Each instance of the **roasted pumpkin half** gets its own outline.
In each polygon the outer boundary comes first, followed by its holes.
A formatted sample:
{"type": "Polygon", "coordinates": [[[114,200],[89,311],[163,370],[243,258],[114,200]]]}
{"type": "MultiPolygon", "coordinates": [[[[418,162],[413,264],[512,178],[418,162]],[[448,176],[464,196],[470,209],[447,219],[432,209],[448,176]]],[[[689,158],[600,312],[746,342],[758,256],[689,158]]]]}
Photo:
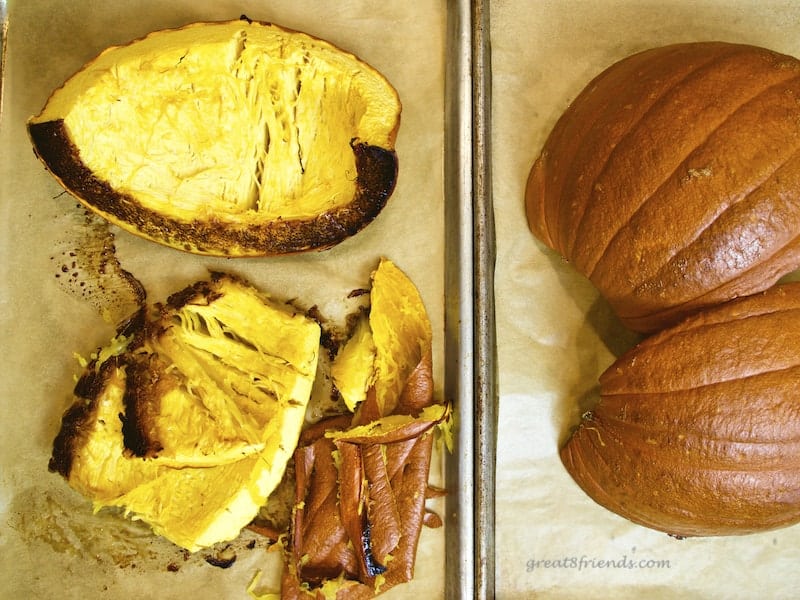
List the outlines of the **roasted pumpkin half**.
{"type": "Polygon", "coordinates": [[[767,291],[711,308],[648,338],[619,358],[600,378],[600,400],[586,415],[560,452],[563,463],[578,485],[599,504],[634,522],[677,536],[709,536],[746,534],[800,523],[800,283],[779,285],[767,291]]]}
{"type": "Polygon", "coordinates": [[[155,532],[191,551],[235,538],[252,519],[280,481],[297,443],[316,374],[321,330],[316,322],[286,305],[273,301],[245,282],[230,275],[214,273],[209,281],[199,282],[171,296],[165,304],[146,307],[121,326],[115,338],[91,357],[76,385],[73,404],[64,414],[49,466],[66,478],[69,485],[92,500],[96,509],[113,505],[151,525],[155,532]]]}
{"type": "Polygon", "coordinates": [[[396,91],[380,73],[351,54],[310,35],[243,18],[237,21],[193,24],[178,29],[159,31],[126,45],[108,48],[55,90],[40,113],[29,120],[28,129],[35,152],[55,178],[84,205],[124,229],[162,244],[202,255],[251,256],[291,253],[331,247],[361,230],[377,216],[394,190],[398,166],[394,145],[402,108],[396,91]]]}
{"type": "Polygon", "coordinates": [[[592,281],[628,328],[642,332],[655,332],[704,307],[763,290],[800,265],[800,79],[800,60],[764,48],[720,42],[697,42],[655,48],[624,58],[595,77],[568,107],[553,128],[529,174],[526,191],[527,216],[533,233],[592,281]]]}

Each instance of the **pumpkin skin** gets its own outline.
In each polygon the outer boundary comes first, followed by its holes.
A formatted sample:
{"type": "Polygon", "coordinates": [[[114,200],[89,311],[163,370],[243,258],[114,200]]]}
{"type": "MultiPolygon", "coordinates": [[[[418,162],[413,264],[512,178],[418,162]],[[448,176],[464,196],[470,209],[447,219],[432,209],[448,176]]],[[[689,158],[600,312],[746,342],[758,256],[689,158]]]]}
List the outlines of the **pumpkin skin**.
{"type": "Polygon", "coordinates": [[[600,378],[600,399],[572,434],[560,453],[563,464],[580,487],[597,503],[634,522],[678,537],[736,535],[778,528],[800,522],[800,283],[790,283],[715,307],[648,338],[619,358],[600,378]]]}
{"type": "Polygon", "coordinates": [[[646,334],[673,324],[690,313],[737,297],[765,290],[800,263],[800,60],[755,46],[717,42],[698,42],[654,48],[627,57],[598,75],[576,98],[555,124],[530,172],[525,193],[527,217],[532,232],[545,244],[558,252],[595,285],[627,327],[646,334]]]}

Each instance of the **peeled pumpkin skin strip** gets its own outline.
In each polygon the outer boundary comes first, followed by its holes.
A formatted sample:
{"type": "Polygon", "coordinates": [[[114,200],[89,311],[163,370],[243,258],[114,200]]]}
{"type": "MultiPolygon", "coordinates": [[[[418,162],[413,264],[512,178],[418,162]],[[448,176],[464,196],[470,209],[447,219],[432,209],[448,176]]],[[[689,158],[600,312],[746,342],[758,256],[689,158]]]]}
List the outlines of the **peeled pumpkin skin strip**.
{"type": "MultiPolygon", "coordinates": [[[[393,559],[389,564],[383,589],[412,580],[418,540],[425,517],[425,493],[431,460],[434,437],[430,429],[416,441],[405,456],[406,463],[396,470],[398,474],[391,479],[397,505],[397,509],[403,520],[401,524],[402,529],[398,546],[392,554],[393,559]]],[[[391,454],[392,445],[387,453],[391,454]]],[[[409,443],[404,441],[400,445],[409,443]]]]}
{"type": "Polygon", "coordinates": [[[365,478],[370,483],[369,490],[371,502],[367,503],[366,512],[369,522],[374,524],[371,528],[371,545],[373,554],[376,560],[381,561],[397,547],[402,535],[402,519],[393,489],[386,463],[390,459],[388,455],[385,463],[381,446],[375,445],[367,445],[362,448],[361,456],[365,478]]]}
{"type": "MultiPolygon", "coordinates": [[[[393,558],[388,564],[382,589],[408,581],[413,577],[413,570],[419,536],[425,516],[425,495],[421,491],[426,490],[433,447],[432,429],[435,423],[429,421],[411,423],[394,431],[394,438],[383,438],[386,458],[386,471],[389,478],[397,513],[400,519],[400,534],[396,548],[391,554],[393,558]],[[415,430],[411,436],[409,430],[415,430]]],[[[433,384],[430,352],[426,353],[412,372],[404,387],[396,408],[396,413],[419,413],[427,407],[433,406],[433,384]]],[[[363,411],[355,420],[360,421],[371,412],[368,402],[363,411]]],[[[373,527],[373,539],[389,532],[378,532],[378,527],[373,527]]],[[[367,452],[368,442],[362,446],[362,452],[367,452]]],[[[377,546],[380,542],[376,538],[372,546],[377,546]]],[[[446,408],[441,417],[446,418],[446,408]]]]}
{"type": "MultiPolygon", "coordinates": [[[[291,551],[286,557],[293,562],[284,571],[282,594],[284,598],[324,598],[322,590],[308,585],[339,584],[337,598],[371,598],[378,592],[411,579],[419,536],[425,517],[425,500],[433,443],[432,429],[436,423],[430,420],[420,430],[413,424],[414,435],[409,435],[409,426],[392,430],[393,435],[379,435],[380,443],[370,440],[368,436],[357,435],[349,440],[346,432],[336,428],[328,429],[323,421],[313,434],[322,436],[312,443],[307,436],[302,439],[311,445],[296,450],[297,465],[312,451],[316,462],[334,464],[339,461],[338,480],[306,478],[308,470],[304,470],[302,482],[298,476],[296,507],[290,534],[291,551]],[[343,530],[347,532],[350,555],[322,580],[313,581],[311,576],[320,574],[322,565],[331,565],[331,557],[323,555],[313,541],[333,537],[338,540],[343,530]],[[320,496],[333,500],[323,504],[309,502],[320,496]],[[353,580],[352,565],[358,565],[358,580],[353,580]],[[327,443],[337,449],[338,453],[323,451],[327,443]],[[323,485],[331,488],[327,494],[319,493],[323,485]]],[[[413,369],[397,407],[420,409],[433,404],[430,354],[413,369]]],[[[370,392],[351,420],[351,428],[359,428],[379,415],[376,394],[370,392]]],[[[319,465],[319,473],[331,474],[330,468],[319,465]]]]}
{"type": "Polygon", "coordinates": [[[353,576],[357,573],[356,559],[349,545],[349,540],[338,509],[337,484],[338,472],[333,456],[335,446],[329,439],[322,437],[314,442],[295,451],[296,475],[296,497],[302,500],[295,507],[291,530],[292,542],[290,567],[284,574],[284,580],[292,568],[302,569],[303,578],[315,584],[344,572],[353,576]]]}
{"type": "Polygon", "coordinates": [[[338,484],[339,494],[339,509],[342,517],[343,525],[352,544],[358,567],[357,579],[374,587],[374,577],[386,571],[386,567],[378,562],[372,551],[371,527],[369,522],[370,516],[367,510],[370,483],[366,477],[362,449],[353,443],[335,443],[341,459],[338,484]]]}

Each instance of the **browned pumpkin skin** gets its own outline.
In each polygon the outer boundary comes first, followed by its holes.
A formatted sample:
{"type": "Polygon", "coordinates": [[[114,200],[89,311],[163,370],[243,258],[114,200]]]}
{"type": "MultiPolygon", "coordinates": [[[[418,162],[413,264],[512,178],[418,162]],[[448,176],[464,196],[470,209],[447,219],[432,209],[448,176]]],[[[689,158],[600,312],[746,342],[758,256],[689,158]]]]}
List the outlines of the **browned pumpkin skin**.
{"type": "Polygon", "coordinates": [[[677,536],[711,536],[745,534],[800,523],[800,283],[792,283],[710,309],[644,340],[610,367],[600,378],[600,401],[586,416],[561,451],[562,462],[579,486],[599,504],[633,522],[677,536]]]}
{"type": "Polygon", "coordinates": [[[565,257],[596,286],[628,328],[652,333],[702,308],[766,289],[800,263],[800,60],[762,48],[719,42],[676,44],[644,51],[614,64],[590,82],[558,120],[530,172],[526,190],[526,208],[530,228],[539,239],[565,257]]]}

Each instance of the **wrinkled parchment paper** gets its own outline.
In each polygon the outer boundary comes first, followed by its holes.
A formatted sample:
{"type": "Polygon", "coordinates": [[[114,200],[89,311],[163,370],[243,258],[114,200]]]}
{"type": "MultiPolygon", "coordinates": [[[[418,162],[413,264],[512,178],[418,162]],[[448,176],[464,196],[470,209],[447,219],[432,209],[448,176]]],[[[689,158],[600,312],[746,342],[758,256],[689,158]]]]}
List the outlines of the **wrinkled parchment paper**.
{"type": "Polygon", "coordinates": [[[561,259],[532,238],[525,225],[523,195],[528,172],[555,120],[587,82],[604,68],[633,52],[673,42],[713,39],[757,44],[800,57],[800,5],[791,2],[729,1],[524,1],[498,0],[491,3],[493,102],[493,192],[497,231],[496,289],[499,391],[496,514],[496,598],[767,598],[797,598],[800,581],[800,527],[736,538],[680,540],[632,524],[595,504],[575,485],[560,463],[557,451],[581,413],[593,403],[597,376],[638,338],[623,330],[589,284],[561,259]]]}
{"type": "MultiPolygon", "coordinates": [[[[82,233],[83,213],[35,159],[24,127],[27,118],[40,110],[52,90],[107,46],[125,43],[153,31],[198,21],[237,19],[241,14],[319,36],[357,55],[383,73],[398,90],[404,108],[396,148],[401,166],[396,190],[382,214],[361,233],[328,251],[278,258],[228,260],[197,257],[149,243],[114,228],[114,241],[120,265],[143,283],[150,301],[163,301],[168,294],[206,276],[209,268],[238,273],[278,299],[295,299],[331,318],[341,317],[343,301],[351,290],[365,287],[381,255],[393,260],[419,287],[433,323],[436,394],[442,395],[444,262],[443,181],[442,174],[445,4],[434,0],[406,3],[349,0],[323,3],[309,0],[175,1],[10,0],[8,7],[8,30],[2,104],[0,179],[0,294],[3,348],[0,390],[0,595],[4,598],[248,598],[245,589],[258,570],[263,572],[257,591],[273,590],[280,572],[280,553],[267,551],[264,539],[247,533],[231,545],[237,560],[228,570],[206,564],[207,551],[190,556],[150,534],[146,527],[103,512],[93,517],[90,505],[47,469],[50,450],[79,369],[74,353],[85,356],[110,339],[115,327],[98,316],[94,284],[73,260],[70,247],[82,233]]],[[[386,598],[443,597],[444,528],[423,530],[414,582],[387,593],[386,598]]],[[[443,456],[432,469],[431,482],[441,485],[443,456]]],[[[443,501],[438,499],[429,506],[443,517],[443,501]]]]}

